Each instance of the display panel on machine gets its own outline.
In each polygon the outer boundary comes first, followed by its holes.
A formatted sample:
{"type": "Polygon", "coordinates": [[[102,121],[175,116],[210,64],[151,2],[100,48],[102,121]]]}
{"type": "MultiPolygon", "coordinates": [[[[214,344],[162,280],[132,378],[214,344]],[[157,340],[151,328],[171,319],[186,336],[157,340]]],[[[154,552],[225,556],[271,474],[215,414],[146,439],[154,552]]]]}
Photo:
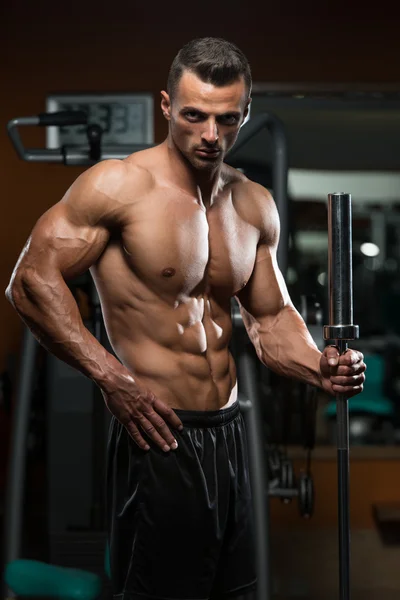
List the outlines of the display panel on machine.
{"type": "MultiPolygon", "coordinates": [[[[97,124],[103,129],[102,140],[102,145],[113,146],[136,144],[153,144],[153,98],[151,94],[52,94],[46,99],[46,112],[68,111],[72,110],[83,111],[88,114],[88,124],[97,124]]],[[[64,127],[48,127],[46,135],[47,148],[59,148],[65,145],[72,146],[87,146],[86,125],[64,127]]]]}

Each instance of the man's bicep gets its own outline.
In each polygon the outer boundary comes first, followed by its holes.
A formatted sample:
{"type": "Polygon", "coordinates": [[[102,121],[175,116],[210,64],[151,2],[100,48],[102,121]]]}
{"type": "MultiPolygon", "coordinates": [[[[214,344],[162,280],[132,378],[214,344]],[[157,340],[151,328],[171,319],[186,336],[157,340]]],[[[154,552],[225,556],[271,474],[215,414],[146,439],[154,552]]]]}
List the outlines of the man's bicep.
{"type": "Polygon", "coordinates": [[[79,224],[70,216],[68,207],[62,204],[58,204],[48,211],[38,222],[32,232],[30,245],[36,257],[48,262],[59,270],[65,279],[76,277],[89,269],[96,261],[102,253],[106,246],[109,238],[109,231],[105,227],[98,224],[94,225],[82,222],[79,224]]]}
{"type": "Polygon", "coordinates": [[[25,271],[31,270],[45,274],[56,269],[66,280],[77,276],[88,270],[101,255],[109,239],[109,233],[106,228],[82,223],[78,225],[69,213],[69,207],[65,204],[59,203],[43,214],[34,227],[20,259],[20,265],[25,271]]]}
{"type": "Polygon", "coordinates": [[[275,247],[265,244],[261,244],[257,249],[256,260],[252,274],[247,284],[236,296],[240,304],[254,319],[259,320],[270,316],[275,317],[283,307],[290,303],[289,295],[283,277],[277,264],[275,247]]]}

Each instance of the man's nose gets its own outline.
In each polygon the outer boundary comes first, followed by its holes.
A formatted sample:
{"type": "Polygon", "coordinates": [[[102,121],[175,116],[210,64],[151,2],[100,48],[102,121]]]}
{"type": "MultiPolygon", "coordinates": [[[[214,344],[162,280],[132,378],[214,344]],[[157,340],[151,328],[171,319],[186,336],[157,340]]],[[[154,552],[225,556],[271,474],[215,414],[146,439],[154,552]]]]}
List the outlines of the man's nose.
{"type": "Polygon", "coordinates": [[[206,143],[210,145],[214,145],[217,142],[218,138],[218,131],[217,124],[215,120],[216,119],[209,119],[206,124],[206,126],[202,134],[202,139],[207,142],[206,143]]]}

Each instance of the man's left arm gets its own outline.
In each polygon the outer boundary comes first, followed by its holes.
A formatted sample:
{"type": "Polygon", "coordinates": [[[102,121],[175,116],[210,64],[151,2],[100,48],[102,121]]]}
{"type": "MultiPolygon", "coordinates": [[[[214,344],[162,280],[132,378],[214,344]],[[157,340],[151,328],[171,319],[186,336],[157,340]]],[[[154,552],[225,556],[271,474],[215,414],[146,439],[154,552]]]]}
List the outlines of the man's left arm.
{"type": "Polygon", "coordinates": [[[332,395],[342,393],[349,397],[360,393],[363,388],[365,366],[362,353],[351,349],[341,356],[336,347],[328,346],[321,354],[312,338],[304,321],[290,299],[285,282],[277,264],[276,254],[279,237],[279,219],[274,201],[265,189],[257,185],[255,202],[260,216],[260,239],[257,249],[255,265],[251,276],[247,284],[236,296],[247,332],[262,363],[278,374],[320,387],[332,395]]]}

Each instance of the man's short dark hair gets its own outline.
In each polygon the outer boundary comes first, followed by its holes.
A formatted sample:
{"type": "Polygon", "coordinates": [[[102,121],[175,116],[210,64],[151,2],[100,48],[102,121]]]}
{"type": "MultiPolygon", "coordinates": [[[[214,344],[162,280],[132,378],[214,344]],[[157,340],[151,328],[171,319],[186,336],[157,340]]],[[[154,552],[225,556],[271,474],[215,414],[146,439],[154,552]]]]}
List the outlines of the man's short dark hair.
{"type": "Polygon", "coordinates": [[[184,70],[188,70],[198,76],[202,81],[221,87],[233,83],[243,76],[249,97],[251,92],[252,82],[250,66],[246,57],[236,45],[221,38],[205,37],[192,40],[181,49],[173,60],[168,77],[167,91],[172,101],[184,70]]]}

